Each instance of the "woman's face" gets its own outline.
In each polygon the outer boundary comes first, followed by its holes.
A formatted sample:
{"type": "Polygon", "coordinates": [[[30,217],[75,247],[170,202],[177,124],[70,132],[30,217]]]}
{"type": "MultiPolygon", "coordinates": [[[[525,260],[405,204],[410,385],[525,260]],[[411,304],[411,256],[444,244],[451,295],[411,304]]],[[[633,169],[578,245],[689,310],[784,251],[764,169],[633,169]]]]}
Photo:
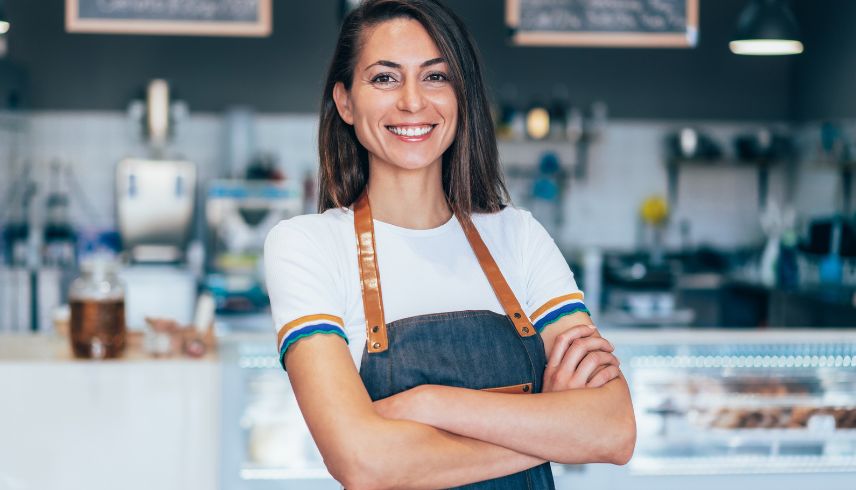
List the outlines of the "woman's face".
{"type": "Polygon", "coordinates": [[[362,48],[357,59],[352,86],[349,92],[340,81],[334,88],[334,97],[339,113],[345,122],[354,126],[357,138],[370,154],[374,164],[391,165],[406,169],[416,169],[440,163],[444,152],[454,140],[457,122],[457,101],[449,76],[448,66],[434,42],[420,23],[410,19],[395,19],[379,24],[365,32],[362,48]]]}

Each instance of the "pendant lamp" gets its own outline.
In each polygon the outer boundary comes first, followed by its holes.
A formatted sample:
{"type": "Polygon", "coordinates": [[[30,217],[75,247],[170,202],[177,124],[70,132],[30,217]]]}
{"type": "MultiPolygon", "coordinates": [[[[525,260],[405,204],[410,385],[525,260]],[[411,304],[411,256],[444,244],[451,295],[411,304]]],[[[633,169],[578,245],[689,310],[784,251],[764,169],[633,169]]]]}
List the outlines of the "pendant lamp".
{"type": "Polygon", "coordinates": [[[733,53],[743,55],[781,55],[798,54],[803,52],[803,45],[800,39],[798,26],[794,15],[789,7],[787,0],[751,0],[740,14],[736,32],[728,47],[733,53]]]}
{"type": "Polygon", "coordinates": [[[5,34],[10,30],[11,25],[5,11],[4,4],[3,0],[0,0],[0,36],[5,34]]]}

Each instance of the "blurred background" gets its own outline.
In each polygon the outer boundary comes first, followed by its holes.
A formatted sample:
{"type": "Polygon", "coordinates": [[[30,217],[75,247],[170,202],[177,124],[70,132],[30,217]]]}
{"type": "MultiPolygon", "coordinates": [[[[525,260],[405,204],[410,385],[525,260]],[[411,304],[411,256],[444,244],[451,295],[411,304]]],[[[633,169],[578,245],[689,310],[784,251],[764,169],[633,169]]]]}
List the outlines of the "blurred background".
{"type": "MultiPolygon", "coordinates": [[[[633,488],[805,487],[806,482],[851,489],[856,481],[856,251],[852,182],[856,159],[856,30],[856,2],[846,0],[445,0],[468,26],[481,52],[496,125],[502,167],[515,205],[530,210],[552,235],[573,269],[596,323],[616,345],[633,393],[640,431],[636,454],[626,467],[553,465],[558,487],[633,488]]],[[[317,109],[341,19],[357,1],[233,0],[0,0],[0,489],[95,488],[339,488],[324,469],[279,366],[260,260],[264,236],[277,221],[317,209],[317,109]]]]}

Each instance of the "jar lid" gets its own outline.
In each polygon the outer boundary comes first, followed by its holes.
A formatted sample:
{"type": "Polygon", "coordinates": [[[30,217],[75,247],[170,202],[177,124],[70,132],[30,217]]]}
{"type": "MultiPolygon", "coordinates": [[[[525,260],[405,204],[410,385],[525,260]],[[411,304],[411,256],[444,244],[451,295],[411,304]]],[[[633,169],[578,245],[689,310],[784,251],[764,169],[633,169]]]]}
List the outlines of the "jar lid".
{"type": "Polygon", "coordinates": [[[96,253],[81,260],[81,270],[82,272],[96,276],[100,276],[110,274],[116,274],[119,268],[119,264],[115,257],[111,254],[101,253],[96,253]]]}

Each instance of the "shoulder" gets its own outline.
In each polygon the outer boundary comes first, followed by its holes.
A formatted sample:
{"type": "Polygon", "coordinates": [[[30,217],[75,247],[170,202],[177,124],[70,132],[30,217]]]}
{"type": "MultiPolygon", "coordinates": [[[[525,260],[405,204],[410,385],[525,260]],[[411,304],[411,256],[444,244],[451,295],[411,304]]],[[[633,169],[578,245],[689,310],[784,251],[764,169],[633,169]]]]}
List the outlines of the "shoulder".
{"type": "Polygon", "coordinates": [[[519,208],[511,204],[507,204],[502,210],[492,213],[473,213],[473,222],[479,226],[480,230],[483,228],[490,230],[511,230],[519,233],[522,227],[528,227],[532,216],[529,211],[519,208]]]}
{"type": "Polygon", "coordinates": [[[331,244],[340,243],[341,234],[351,229],[353,224],[353,218],[346,208],[334,208],[319,214],[309,214],[296,216],[280,221],[269,231],[265,243],[265,249],[269,250],[282,247],[292,249],[296,247],[316,249],[330,246],[331,244]]]}
{"type": "Polygon", "coordinates": [[[510,204],[500,211],[493,213],[473,213],[473,221],[481,233],[506,243],[514,243],[519,248],[525,248],[533,235],[538,235],[538,229],[540,225],[529,211],[510,204]]]}

